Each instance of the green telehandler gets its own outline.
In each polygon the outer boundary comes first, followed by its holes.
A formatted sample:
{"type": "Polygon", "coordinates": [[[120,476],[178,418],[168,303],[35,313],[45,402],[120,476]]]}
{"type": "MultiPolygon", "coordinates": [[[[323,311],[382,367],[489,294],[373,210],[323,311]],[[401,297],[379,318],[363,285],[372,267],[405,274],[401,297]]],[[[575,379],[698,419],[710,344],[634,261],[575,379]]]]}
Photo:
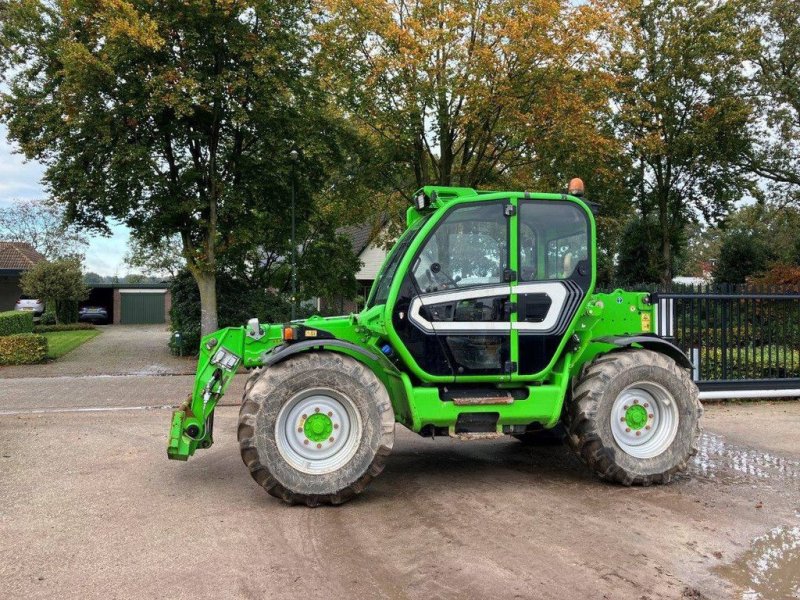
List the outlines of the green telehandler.
{"type": "Polygon", "coordinates": [[[246,326],[221,329],[202,338],[194,388],[186,403],[173,413],[167,455],[180,461],[213,444],[213,411],[239,369],[251,369],[239,414],[238,437],[242,459],[253,477],[268,493],[289,503],[340,504],[358,494],[381,472],[392,449],[396,422],[421,435],[481,439],[511,435],[524,441],[559,426],[573,450],[599,477],[626,485],[664,484],[684,469],[697,447],[702,411],[697,388],[690,376],[691,363],[678,347],[654,333],[658,307],[654,295],[644,292],[596,293],[596,234],[592,203],[581,200],[583,183],[574,179],[567,194],[477,191],[467,188],[429,186],[417,191],[407,212],[407,228],[387,256],[361,313],[331,318],[315,317],[283,324],[262,324],[253,318],[246,326]]]}

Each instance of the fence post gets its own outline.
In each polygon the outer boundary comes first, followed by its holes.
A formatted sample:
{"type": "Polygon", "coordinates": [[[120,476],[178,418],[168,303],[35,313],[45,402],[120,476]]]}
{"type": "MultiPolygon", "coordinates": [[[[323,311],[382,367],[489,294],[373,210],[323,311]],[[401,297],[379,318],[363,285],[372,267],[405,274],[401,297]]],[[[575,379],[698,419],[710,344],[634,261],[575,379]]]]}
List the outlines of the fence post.
{"type": "MultiPolygon", "coordinates": [[[[721,375],[723,380],[728,380],[728,362],[727,358],[728,344],[728,314],[729,300],[723,297],[721,304],[721,349],[721,375]]],[[[727,293],[727,289],[722,290],[727,293]]]]}

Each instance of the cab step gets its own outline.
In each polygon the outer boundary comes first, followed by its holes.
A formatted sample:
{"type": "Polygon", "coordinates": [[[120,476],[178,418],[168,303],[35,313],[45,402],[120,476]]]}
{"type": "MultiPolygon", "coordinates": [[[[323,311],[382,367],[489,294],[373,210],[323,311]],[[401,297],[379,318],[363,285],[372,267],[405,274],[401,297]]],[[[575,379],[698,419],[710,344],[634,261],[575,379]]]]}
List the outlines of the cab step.
{"type": "Polygon", "coordinates": [[[501,396],[470,396],[456,397],[452,398],[453,404],[458,406],[481,405],[496,405],[500,404],[505,405],[513,403],[514,399],[509,393],[501,396]]]}
{"type": "Polygon", "coordinates": [[[493,432],[465,432],[461,433],[455,433],[450,436],[464,441],[485,440],[492,440],[506,437],[505,433],[493,432]]]}
{"type": "Polygon", "coordinates": [[[490,405],[503,405],[512,404],[515,399],[514,394],[510,391],[487,388],[483,389],[468,390],[466,389],[445,389],[441,394],[442,399],[448,401],[452,401],[454,405],[461,406],[490,405]]]}

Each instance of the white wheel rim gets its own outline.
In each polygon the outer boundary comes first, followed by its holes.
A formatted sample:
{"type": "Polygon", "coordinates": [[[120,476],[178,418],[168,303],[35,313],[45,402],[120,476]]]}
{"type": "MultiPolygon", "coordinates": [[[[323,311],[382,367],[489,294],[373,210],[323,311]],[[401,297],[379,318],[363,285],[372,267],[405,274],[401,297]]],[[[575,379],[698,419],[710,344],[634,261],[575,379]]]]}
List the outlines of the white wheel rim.
{"type": "Polygon", "coordinates": [[[639,382],[624,389],[617,397],[613,404],[610,417],[612,433],[617,444],[623,451],[634,457],[643,459],[656,457],[668,449],[677,435],[679,424],[679,414],[677,404],[672,396],[663,386],[650,382],[639,382]]]}
{"type": "Polygon", "coordinates": [[[318,388],[303,391],[286,402],[279,412],[275,426],[276,447],[279,453],[293,468],[308,474],[325,474],[335,471],[345,465],[357,452],[362,435],[362,424],[360,414],[352,401],[346,396],[334,390],[325,388],[318,388]],[[321,431],[313,431],[306,426],[311,417],[328,425],[321,431]],[[328,433],[324,438],[320,438],[320,433],[328,433]]]}

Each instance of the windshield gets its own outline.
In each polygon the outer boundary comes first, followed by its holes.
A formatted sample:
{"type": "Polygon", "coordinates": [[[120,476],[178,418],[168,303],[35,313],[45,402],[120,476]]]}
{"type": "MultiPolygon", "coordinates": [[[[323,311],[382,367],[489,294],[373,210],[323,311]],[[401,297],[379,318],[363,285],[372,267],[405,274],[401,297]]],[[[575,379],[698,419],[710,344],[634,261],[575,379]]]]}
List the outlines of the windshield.
{"type": "Polygon", "coordinates": [[[368,301],[366,307],[370,308],[377,305],[386,303],[391,285],[392,281],[401,261],[414,237],[428,219],[430,215],[426,215],[413,223],[412,226],[403,233],[389,254],[388,258],[384,263],[373,287],[368,301]]]}

